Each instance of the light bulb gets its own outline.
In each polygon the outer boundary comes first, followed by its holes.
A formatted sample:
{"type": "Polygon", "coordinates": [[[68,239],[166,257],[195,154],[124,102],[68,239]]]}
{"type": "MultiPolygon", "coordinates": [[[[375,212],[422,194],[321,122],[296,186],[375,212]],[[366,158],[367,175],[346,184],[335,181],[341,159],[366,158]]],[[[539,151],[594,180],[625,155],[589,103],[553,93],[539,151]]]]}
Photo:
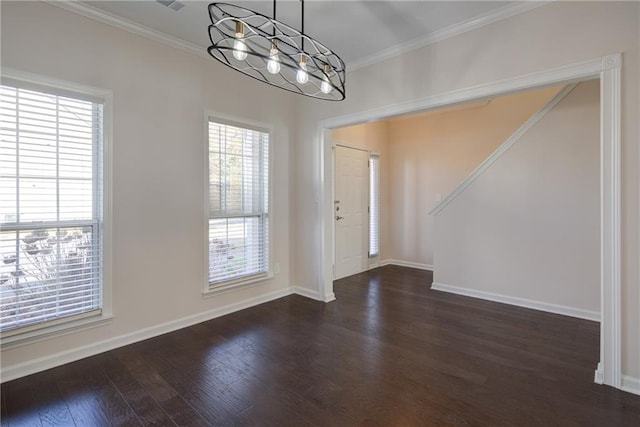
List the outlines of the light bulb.
{"type": "Polygon", "coordinates": [[[233,54],[234,58],[240,61],[247,59],[247,44],[243,41],[244,35],[244,24],[239,21],[236,24],[236,32],[235,34],[236,38],[234,42],[233,49],[233,54]]]}
{"type": "Polygon", "coordinates": [[[322,81],[321,86],[320,88],[322,93],[327,94],[328,94],[332,91],[332,87],[327,77],[325,76],[322,81]]]}
{"type": "Polygon", "coordinates": [[[247,50],[247,46],[241,38],[237,38],[234,43],[233,54],[234,58],[240,61],[244,60],[248,57],[247,50]]]}
{"type": "Polygon", "coordinates": [[[324,75],[323,80],[320,87],[321,92],[325,94],[329,94],[332,90],[332,86],[329,80],[328,74],[329,76],[330,69],[328,65],[325,65],[324,70],[324,75]]]}
{"type": "Polygon", "coordinates": [[[307,70],[306,57],[303,55],[301,55],[300,58],[299,68],[296,75],[296,79],[298,83],[303,84],[307,83],[309,78],[307,70]]]}
{"type": "Polygon", "coordinates": [[[267,65],[267,70],[272,74],[278,74],[281,68],[279,58],[277,46],[275,41],[274,41],[271,48],[270,53],[269,59],[267,65]]]}
{"type": "Polygon", "coordinates": [[[301,84],[306,84],[308,81],[308,75],[307,71],[301,68],[297,71],[296,78],[297,82],[301,84]]]}

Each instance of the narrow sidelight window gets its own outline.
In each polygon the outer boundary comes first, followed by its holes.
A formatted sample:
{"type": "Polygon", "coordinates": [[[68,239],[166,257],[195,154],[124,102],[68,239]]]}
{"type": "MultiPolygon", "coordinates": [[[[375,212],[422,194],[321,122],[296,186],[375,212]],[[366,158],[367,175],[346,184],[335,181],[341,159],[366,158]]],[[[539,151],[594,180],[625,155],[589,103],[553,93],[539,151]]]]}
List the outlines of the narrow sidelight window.
{"type": "Polygon", "coordinates": [[[369,190],[370,194],[369,219],[369,257],[374,257],[379,255],[379,155],[370,155],[370,166],[369,170],[370,180],[369,190]]]}

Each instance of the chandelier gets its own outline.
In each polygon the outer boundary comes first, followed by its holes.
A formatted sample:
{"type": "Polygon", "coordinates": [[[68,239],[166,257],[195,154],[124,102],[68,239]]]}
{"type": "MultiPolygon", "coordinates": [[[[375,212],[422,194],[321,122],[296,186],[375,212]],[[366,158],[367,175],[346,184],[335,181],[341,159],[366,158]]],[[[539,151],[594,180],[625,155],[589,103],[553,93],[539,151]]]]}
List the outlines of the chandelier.
{"type": "Polygon", "coordinates": [[[301,0],[301,30],[299,31],[288,25],[276,20],[276,1],[273,0],[273,18],[235,5],[224,3],[212,3],[208,6],[211,23],[208,28],[211,45],[207,52],[218,61],[246,75],[274,86],[299,94],[319,99],[339,101],[345,99],[345,64],[339,56],[325,46],[304,33],[304,0],[301,0]]]}

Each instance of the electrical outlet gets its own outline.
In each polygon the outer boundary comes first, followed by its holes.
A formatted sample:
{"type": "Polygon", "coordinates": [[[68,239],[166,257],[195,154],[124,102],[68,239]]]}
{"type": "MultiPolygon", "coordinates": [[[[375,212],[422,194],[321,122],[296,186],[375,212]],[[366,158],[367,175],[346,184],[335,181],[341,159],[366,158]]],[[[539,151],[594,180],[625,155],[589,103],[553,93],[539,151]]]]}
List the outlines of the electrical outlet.
{"type": "Polygon", "coordinates": [[[275,263],[274,266],[274,274],[279,274],[280,270],[279,265],[279,263],[275,263]]]}

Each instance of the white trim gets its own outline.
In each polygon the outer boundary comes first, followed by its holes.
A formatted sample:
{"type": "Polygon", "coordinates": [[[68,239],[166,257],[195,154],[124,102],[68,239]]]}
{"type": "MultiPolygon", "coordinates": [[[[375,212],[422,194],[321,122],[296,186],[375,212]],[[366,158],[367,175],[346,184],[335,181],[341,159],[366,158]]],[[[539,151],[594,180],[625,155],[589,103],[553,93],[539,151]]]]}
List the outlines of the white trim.
{"type": "Polygon", "coordinates": [[[107,315],[99,314],[73,320],[60,319],[60,323],[46,327],[35,329],[10,336],[5,337],[1,337],[0,344],[2,351],[33,344],[42,341],[60,337],[77,332],[95,328],[110,323],[113,318],[113,315],[107,315]]]}
{"type": "Polygon", "coordinates": [[[108,91],[104,94],[103,115],[103,132],[102,175],[103,185],[102,191],[103,203],[103,225],[102,229],[103,237],[103,272],[102,315],[104,319],[115,316],[112,301],[113,285],[113,271],[112,267],[113,259],[113,154],[113,106],[114,104],[112,91],[108,91]]]}
{"type": "Polygon", "coordinates": [[[620,389],[626,392],[632,393],[640,396],[640,378],[638,378],[626,375],[622,375],[622,383],[620,389]]]}
{"type": "Polygon", "coordinates": [[[369,260],[370,262],[365,271],[369,271],[383,266],[382,261],[379,261],[379,255],[369,258],[369,260]]]}
{"type": "Polygon", "coordinates": [[[201,291],[204,298],[209,292],[209,217],[210,213],[209,204],[209,178],[210,159],[209,148],[209,129],[210,111],[204,110],[203,131],[202,157],[203,167],[203,180],[204,190],[202,194],[203,198],[203,210],[202,224],[204,232],[202,234],[202,250],[203,262],[201,283],[202,287],[201,291]]]}
{"type": "Polygon", "coordinates": [[[2,77],[32,84],[41,87],[57,89],[74,93],[80,95],[88,95],[92,98],[91,102],[102,103],[106,104],[108,100],[112,95],[112,91],[91,86],[72,82],[60,79],[20,70],[14,68],[2,66],[0,73],[2,77]]]}
{"type": "Polygon", "coordinates": [[[335,148],[332,143],[331,132],[320,125],[318,130],[321,138],[319,144],[315,144],[318,148],[318,153],[320,160],[320,188],[315,197],[315,203],[318,207],[321,221],[320,219],[318,230],[319,234],[318,239],[321,246],[321,253],[319,264],[318,290],[321,295],[325,295],[325,301],[328,295],[334,295],[333,290],[333,281],[335,277],[335,227],[334,216],[335,182],[334,176],[335,166],[335,148]],[[329,184],[325,178],[327,171],[331,174],[328,176],[329,184]]]}
{"type": "Polygon", "coordinates": [[[370,156],[371,155],[371,151],[367,148],[356,146],[338,142],[334,142],[334,147],[339,147],[348,149],[352,149],[354,150],[367,152],[370,156]]]}
{"type": "Polygon", "coordinates": [[[213,297],[236,291],[240,289],[248,288],[261,285],[268,281],[274,280],[274,275],[272,274],[263,273],[249,278],[244,278],[223,283],[217,286],[210,287],[202,292],[203,299],[207,299],[213,297]]]}
{"type": "Polygon", "coordinates": [[[320,219],[321,269],[318,286],[321,293],[327,295],[333,292],[333,277],[332,264],[334,243],[332,234],[333,214],[333,171],[330,129],[393,117],[442,107],[531,89],[571,83],[597,78],[601,79],[601,187],[602,230],[601,249],[601,286],[602,292],[600,358],[605,384],[620,388],[621,381],[621,309],[621,275],[620,225],[621,199],[620,176],[621,161],[620,154],[620,74],[622,55],[618,53],[581,62],[565,65],[551,69],[514,77],[401,103],[326,119],[318,122],[320,165],[318,209],[320,219]]]}
{"type": "Polygon", "coordinates": [[[531,309],[563,315],[598,322],[600,321],[600,313],[593,311],[538,301],[522,298],[503,295],[489,292],[432,282],[431,289],[439,291],[497,302],[531,309]]]}
{"type": "Polygon", "coordinates": [[[319,292],[315,290],[310,289],[297,286],[292,286],[291,289],[292,293],[295,294],[319,301],[323,301],[325,300],[321,297],[319,292]]]}
{"type": "MultiPolygon", "coordinates": [[[[363,272],[390,265],[412,268],[428,271],[433,271],[433,265],[429,264],[420,263],[395,259],[385,259],[383,260],[377,261],[370,263],[367,267],[363,272]]],[[[376,257],[370,259],[378,258],[376,257]]]]}
{"type": "Polygon", "coordinates": [[[601,363],[598,363],[597,366],[594,376],[594,383],[602,385],[604,382],[604,375],[601,363]]]}
{"type": "Polygon", "coordinates": [[[395,259],[386,259],[379,262],[377,266],[372,268],[380,267],[388,265],[392,265],[412,268],[424,270],[429,271],[433,271],[433,265],[421,263],[406,261],[395,259]]]}
{"type": "Polygon", "coordinates": [[[331,293],[322,298],[320,293],[318,291],[302,287],[297,286],[293,286],[290,293],[299,295],[315,300],[327,303],[335,300],[335,294],[331,293]]]}
{"type": "MultiPolygon", "coordinates": [[[[207,126],[205,134],[208,148],[208,125],[209,119],[220,123],[238,127],[246,127],[261,132],[268,133],[270,138],[273,138],[273,134],[275,129],[274,125],[270,123],[258,121],[243,117],[228,114],[209,109],[205,109],[205,126],[207,126]]],[[[270,139],[270,149],[272,144],[270,139]]]]}
{"type": "Polygon", "coordinates": [[[2,368],[2,382],[8,381],[48,369],[117,348],[193,325],[244,309],[284,297],[291,294],[291,290],[287,288],[266,293],[256,297],[171,321],[141,329],[137,331],[61,352],[11,366],[2,368]]]}
{"type": "Polygon", "coordinates": [[[516,93],[536,88],[550,87],[560,84],[569,84],[591,79],[598,78],[603,70],[603,57],[546,70],[465,88],[445,93],[433,95],[423,98],[353,113],[320,121],[319,125],[321,129],[331,129],[397,117],[414,113],[430,111],[463,103],[516,93]]]}
{"type": "MultiPolygon", "coordinates": [[[[347,73],[431,44],[456,36],[537,8],[546,5],[549,1],[531,1],[529,2],[519,2],[495,9],[484,14],[463,22],[454,24],[450,26],[432,33],[427,36],[397,45],[371,55],[351,62],[347,64],[347,73]]],[[[125,31],[205,58],[209,58],[206,48],[160,31],[154,29],[86,4],[87,2],[44,0],[49,4],[125,31]]]]}
{"type": "Polygon", "coordinates": [[[551,2],[547,1],[539,2],[535,1],[528,1],[524,2],[517,2],[488,12],[473,18],[430,33],[426,36],[422,37],[390,47],[367,57],[352,61],[348,64],[347,71],[349,72],[372,65],[377,63],[403,54],[441,41],[485,26],[529,11],[541,7],[551,2]]]}
{"type": "Polygon", "coordinates": [[[601,289],[601,310],[603,317],[600,334],[601,338],[600,359],[603,364],[604,384],[618,388],[622,386],[621,371],[622,360],[621,339],[621,324],[622,320],[621,295],[621,143],[620,135],[621,95],[621,75],[622,55],[616,54],[603,57],[601,65],[602,69],[601,78],[601,150],[600,154],[601,174],[601,278],[603,285],[601,289]]]}
{"type": "Polygon", "coordinates": [[[59,1],[45,0],[46,3],[111,26],[145,38],[151,40],[206,58],[210,58],[206,50],[206,48],[154,29],[97,8],[89,5],[85,2],[73,1],[59,1]]]}
{"type": "Polygon", "coordinates": [[[508,150],[516,143],[534,126],[544,117],[562,100],[575,88],[577,84],[573,84],[567,86],[560,91],[541,109],[530,118],[488,157],[474,170],[450,193],[438,204],[429,212],[429,215],[436,215],[460,195],[469,186],[492,165],[508,150]]]}
{"type": "MultiPolygon", "coordinates": [[[[35,78],[30,77],[30,80],[9,77],[4,73],[1,78],[2,82],[2,85],[15,87],[15,88],[39,92],[44,92],[52,95],[74,99],[102,105],[104,102],[104,98],[99,95],[97,96],[87,92],[66,89],[59,85],[47,85],[36,81],[35,78]]],[[[68,87],[72,85],[64,85],[68,87]]]]}

